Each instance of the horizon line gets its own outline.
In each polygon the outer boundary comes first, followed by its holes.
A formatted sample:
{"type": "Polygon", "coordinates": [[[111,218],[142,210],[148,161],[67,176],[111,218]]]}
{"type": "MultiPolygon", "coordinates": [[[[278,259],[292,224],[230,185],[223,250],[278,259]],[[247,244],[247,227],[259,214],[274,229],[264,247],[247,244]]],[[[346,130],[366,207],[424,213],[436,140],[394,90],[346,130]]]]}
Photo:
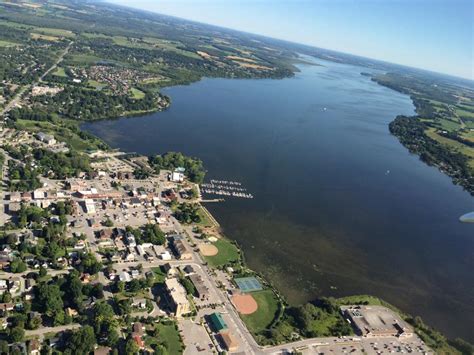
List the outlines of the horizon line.
{"type": "Polygon", "coordinates": [[[373,58],[362,55],[321,47],[316,46],[318,45],[300,42],[274,37],[270,35],[261,34],[252,32],[248,32],[244,30],[218,25],[178,16],[166,14],[152,10],[140,8],[114,3],[113,0],[92,0],[91,2],[107,3],[116,6],[134,10],[147,12],[158,15],[191,22],[202,25],[211,26],[222,30],[233,31],[248,35],[263,37],[263,38],[285,42],[297,45],[301,45],[321,50],[330,51],[335,53],[357,57],[368,60],[375,61],[387,64],[404,67],[408,69],[425,71],[434,74],[451,77],[451,78],[465,80],[474,83],[474,71],[472,77],[466,77],[444,72],[437,71],[429,69],[388,61],[383,59],[373,58]]]}

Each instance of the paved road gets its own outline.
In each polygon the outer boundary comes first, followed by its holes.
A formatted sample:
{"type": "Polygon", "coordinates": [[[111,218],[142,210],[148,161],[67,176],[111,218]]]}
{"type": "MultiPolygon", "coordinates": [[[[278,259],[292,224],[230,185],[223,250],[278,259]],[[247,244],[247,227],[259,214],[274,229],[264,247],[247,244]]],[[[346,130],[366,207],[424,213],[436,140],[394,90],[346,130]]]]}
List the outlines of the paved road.
{"type": "Polygon", "coordinates": [[[54,327],[44,327],[39,329],[33,330],[27,330],[25,331],[25,335],[26,337],[35,336],[44,336],[45,334],[52,333],[56,333],[68,330],[80,328],[82,326],[79,324],[71,324],[67,325],[54,327]]]}

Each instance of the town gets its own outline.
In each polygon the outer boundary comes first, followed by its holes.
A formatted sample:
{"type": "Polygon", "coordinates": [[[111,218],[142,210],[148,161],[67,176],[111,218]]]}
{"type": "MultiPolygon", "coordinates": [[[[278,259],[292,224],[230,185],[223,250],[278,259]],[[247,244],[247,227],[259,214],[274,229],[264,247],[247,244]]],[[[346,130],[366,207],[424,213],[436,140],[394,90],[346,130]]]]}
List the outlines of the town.
{"type": "MultiPolygon", "coordinates": [[[[259,294],[279,295],[261,276],[247,269],[242,260],[240,249],[222,235],[218,224],[201,203],[200,185],[190,181],[183,167],[155,172],[148,158],[115,151],[96,151],[88,153],[90,168],[71,177],[63,172],[62,178],[55,168],[44,169],[37,179],[28,173],[45,165],[44,158],[47,154],[68,154],[67,146],[52,135],[42,132],[35,133],[4,127],[0,133],[2,160],[2,182],[0,223],[4,226],[0,252],[1,327],[8,340],[0,340],[2,351],[33,354],[58,349],[65,351],[74,347],[86,353],[93,350],[95,354],[124,353],[211,353],[279,354],[296,352],[305,353],[403,352],[432,353],[409,325],[391,310],[380,306],[343,306],[338,311],[354,331],[354,335],[305,339],[296,335],[293,343],[262,346],[257,342],[248,326],[249,320],[268,315],[259,294]]],[[[218,182],[238,187],[238,183],[218,182]]]]}

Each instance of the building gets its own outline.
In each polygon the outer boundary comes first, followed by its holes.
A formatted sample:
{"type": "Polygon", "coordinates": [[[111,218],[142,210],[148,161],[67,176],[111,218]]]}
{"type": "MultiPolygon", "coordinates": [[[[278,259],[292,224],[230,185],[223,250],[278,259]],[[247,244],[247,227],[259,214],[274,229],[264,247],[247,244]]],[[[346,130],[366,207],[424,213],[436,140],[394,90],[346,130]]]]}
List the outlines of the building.
{"type": "Polygon", "coordinates": [[[8,284],[7,280],[0,280],[0,295],[6,292],[7,290],[8,292],[8,284]]]}
{"type": "Polygon", "coordinates": [[[135,322],[133,325],[133,334],[140,335],[138,336],[143,336],[144,332],[143,326],[142,323],[138,322],[135,322]]]}
{"type": "Polygon", "coordinates": [[[177,255],[180,260],[190,260],[193,258],[192,254],[188,249],[182,240],[173,239],[173,246],[175,251],[177,255]]]}
{"type": "Polygon", "coordinates": [[[130,233],[127,233],[126,236],[126,240],[128,245],[133,248],[134,247],[136,247],[136,241],[134,235],[130,233]]]}
{"type": "Polygon", "coordinates": [[[147,308],[146,307],[146,299],[144,298],[133,298],[132,301],[132,306],[135,307],[143,309],[147,308]]]}
{"type": "Polygon", "coordinates": [[[184,175],[183,173],[178,171],[175,171],[171,173],[169,177],[170,181],[175,182],[176,182],[180,183],[184,181],[184,175]]]}
{"type": "Polygon", "coordinates": [[[87,214],[95,214],[96,212],[94,200],[90,199],[85,199],[84,202],[85,206],[85,210],[87,214]]]}
{"type": "Polygon", "coordinates": [[[237,351],[238,347],[238,345],[237,341],[233,335],[228,331],[224,331],[219,333],[219,337],[221,341],[223,346],[230,352],[232,352],[237,351]]]}
{"type": "Polygon", "coordinates": [[[21,194],[18,192],[11,192],[9,196],[9,200],[12,202],[21,202],[21,194]]]}
{"type": "Polygon", "coordinates": [[[54,136],[46,134],[42,132],[38,132],[40,133],[37,133],[36,138],[42,142],[46,143],[48,145],[52,145],[56,144],[56,140],[55,140],[54,136]]]}
{"type": "Polygon", "coordinates": [[[200,275],[196,274],[192,274],[188,276],[190,277],[189,278],[195,287],[196,292],[198,297],[202,300],[207,300],[209,297],[209,290],[207,286],[205,285],[204,281],[200,275]]]}
{"type": "Polygon", "coordinates": [[[132,279],[129,273],[125,271],[123,271],[119,273],[119,280],[123,282],[130,282],[132,279]]]}
{"type": "Polygon", "coordinates": [[[401,317],[391,310],[382,306],[342,306],[341,310],[343,314],[351,323],[356,329],[358,334],[365,337],[409,337],[413,335],[413,330],[401,317]]]}
{"type": "Polygon", "coordinates": [[[225,330],[228,328],[221,314],[216,312],[209,315],[208,320],[209,324],[213,331],[218,332],[225,330]]]}
{"type": "Polygon", "coordinates": [[[180,317],[191,312],[191,308],[190,304],[188,300],[186,291],[176,278],[166,279],[165,283],[168,293],[171,299],[170,305],[172,310],[176,317],[180,317]]]}

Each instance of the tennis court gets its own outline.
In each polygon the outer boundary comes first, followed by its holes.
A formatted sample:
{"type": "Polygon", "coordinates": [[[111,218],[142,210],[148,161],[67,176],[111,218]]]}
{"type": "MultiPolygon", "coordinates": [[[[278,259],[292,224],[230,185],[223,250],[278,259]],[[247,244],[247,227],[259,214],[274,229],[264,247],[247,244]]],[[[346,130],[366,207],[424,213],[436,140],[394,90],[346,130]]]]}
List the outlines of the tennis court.
{"type": "Polygon", "coordinates": [[[260,282],[254,277],[245,277],[243,278],[237,278],[234,280],[241,292],[250,292],[262,290],[263,288],[260,282]]]}

